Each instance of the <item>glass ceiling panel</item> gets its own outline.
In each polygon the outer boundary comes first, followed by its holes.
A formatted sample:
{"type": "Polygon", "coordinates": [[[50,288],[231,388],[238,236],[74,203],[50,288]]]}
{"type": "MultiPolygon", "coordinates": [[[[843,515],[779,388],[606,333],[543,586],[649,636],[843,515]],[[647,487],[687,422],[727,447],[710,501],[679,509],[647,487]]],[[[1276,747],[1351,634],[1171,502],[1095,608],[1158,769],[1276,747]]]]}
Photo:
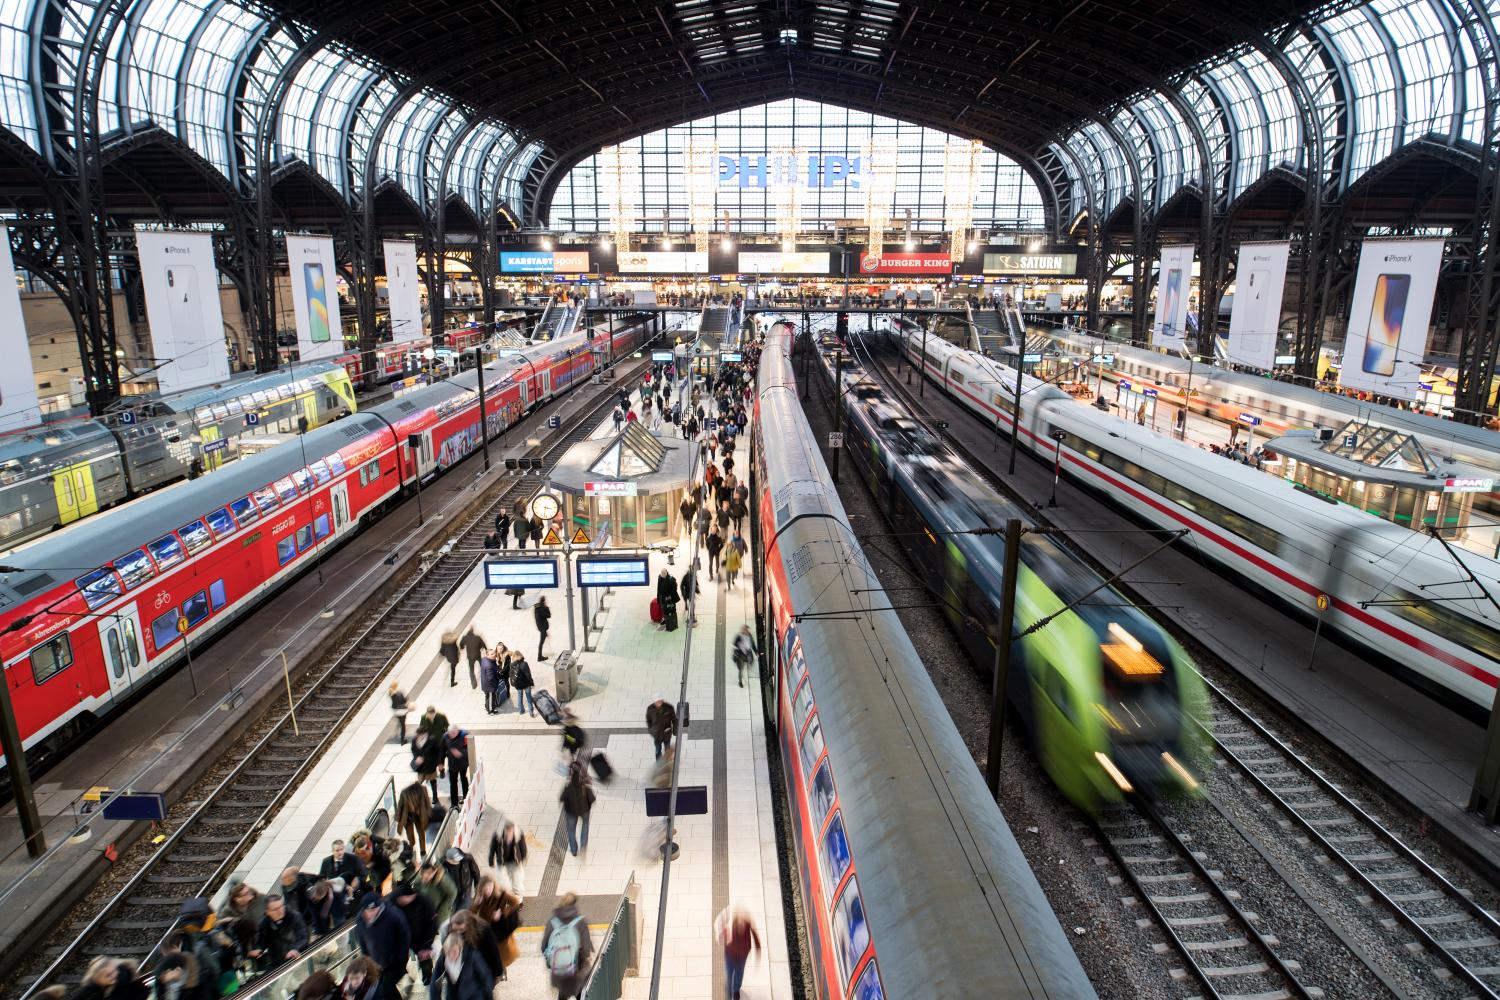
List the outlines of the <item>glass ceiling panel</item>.
{"type": "Polygon", "coordinates": [[[33,0],[0,0],[0,123],[13,132],[35,150],[41,152],[41,136],[37,126],[29,76],[30,58],[30,39],[26,31],[33,0]]]}

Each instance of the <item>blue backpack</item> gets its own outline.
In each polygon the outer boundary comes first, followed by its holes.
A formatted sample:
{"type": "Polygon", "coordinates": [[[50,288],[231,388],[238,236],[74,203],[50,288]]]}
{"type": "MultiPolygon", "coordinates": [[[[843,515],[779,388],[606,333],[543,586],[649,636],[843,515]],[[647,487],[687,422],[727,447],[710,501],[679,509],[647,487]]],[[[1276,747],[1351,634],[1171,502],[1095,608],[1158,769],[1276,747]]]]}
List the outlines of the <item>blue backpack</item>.
{"type": "Polygon", "coordinates": [[[575,975],[578,969],[581,940],[577,928],[578,923],[582,920],[581,916],[577,917],[565,924],[555,916],[550,919],[551,928],[546,957],[550,971],[554,976],[569,977],[575,975]]]}

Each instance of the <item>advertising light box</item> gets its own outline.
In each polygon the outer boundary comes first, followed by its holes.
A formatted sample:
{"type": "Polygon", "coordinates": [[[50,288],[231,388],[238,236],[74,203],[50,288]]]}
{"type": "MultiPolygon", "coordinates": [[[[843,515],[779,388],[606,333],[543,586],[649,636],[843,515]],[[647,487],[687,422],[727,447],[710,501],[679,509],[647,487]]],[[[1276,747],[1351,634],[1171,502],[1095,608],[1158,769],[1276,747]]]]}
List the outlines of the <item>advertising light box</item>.
{"type": "Polygon", "coordinates": [[[654,362],[670,362],[674,361],[675,355],[672,350],[655,350],[651,352],[651,360],[654,362]]]}
{"type": "Polygon", "coordinates": [[[884,254],[879,257],[867,252],[860,256],[860,272],[866,274],[950,274],[953,268],[953,262],[947,253],[914,253],[884,254]]]}
{"type": "Polygon", "coordinates": [[[505,273],[555,273],[582,274],[590,271],[589,254],[585,251],[501,251],[501,271],[505,273]]]}
{"type": "Polygon", "coordinates": [[[558,584],[557,559],[509,559],[504,560],[488,560],[484,562],[485,585],[487,589],[506,589],[510,588],[533,589],[557,588],[558,584]]]}
{"type": "Polygon", "coordinates": [[[645,586],[651,582],[647,556],[624,556],[620,557],[579,557],[576,568],[577,582],[581,588],[600,587],[645,586]]]}
{"type": "Polygon", "coordinates": [[[738,257],[738,272],[749,274],[828,274],[830,265],[830,254],[826,252],[739,252],[738,257]]]}
{"type": "Polygon", "coordinates": [[[620,273],[663,274],[705,274],[709,272],[708,253],[665,251],[647,251],[631,252],[621,251],[617,256],[617,268],[620,273]]]}
{"type": "Polygon", "coordinates": [[[983,273],[987,275],[1074,275],[1078,273],[1078,255],[1074,253],[984,253],[982,265],[983,273]]]}

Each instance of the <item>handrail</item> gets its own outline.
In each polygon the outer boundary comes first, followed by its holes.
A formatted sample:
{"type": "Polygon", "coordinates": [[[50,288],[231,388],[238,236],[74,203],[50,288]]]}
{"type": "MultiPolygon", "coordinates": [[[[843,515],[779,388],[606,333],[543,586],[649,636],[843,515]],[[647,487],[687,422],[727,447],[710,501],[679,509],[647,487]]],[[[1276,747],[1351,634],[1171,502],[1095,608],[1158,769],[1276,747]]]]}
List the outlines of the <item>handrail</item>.
{"type": "Polygon", "coordinates": [[[619,1000],[623,991],[623,979],[639,972],[632,963],[639,945],[636,939],[635,896],[631,889],[638,889],[633,870],[622,892],[614,915],[599,946],[595,951],[589,975],[582,993],[583,1000],[619,1000]]]}

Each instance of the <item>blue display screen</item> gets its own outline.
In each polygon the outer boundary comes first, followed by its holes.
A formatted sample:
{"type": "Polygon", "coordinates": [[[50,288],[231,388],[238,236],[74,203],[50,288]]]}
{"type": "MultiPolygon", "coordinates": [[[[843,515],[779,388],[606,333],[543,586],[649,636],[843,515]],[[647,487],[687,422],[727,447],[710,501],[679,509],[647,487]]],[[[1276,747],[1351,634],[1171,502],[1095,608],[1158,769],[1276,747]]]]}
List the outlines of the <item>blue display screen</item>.
{"type": "Polygon", "coordinates": [[[645,586],[650,583],[648,558],[642,557],[587,557],[579,559],[577,565],[577,582],[580,587],[633,586],[645,586]]]}
{"type": "Polygon", "coordinates": [[[486,589],[529,588],[543,589],[558,587],[557,563],[555,559],[511,559],[507,560],[487,560],[484,563],[486,589]]]}

